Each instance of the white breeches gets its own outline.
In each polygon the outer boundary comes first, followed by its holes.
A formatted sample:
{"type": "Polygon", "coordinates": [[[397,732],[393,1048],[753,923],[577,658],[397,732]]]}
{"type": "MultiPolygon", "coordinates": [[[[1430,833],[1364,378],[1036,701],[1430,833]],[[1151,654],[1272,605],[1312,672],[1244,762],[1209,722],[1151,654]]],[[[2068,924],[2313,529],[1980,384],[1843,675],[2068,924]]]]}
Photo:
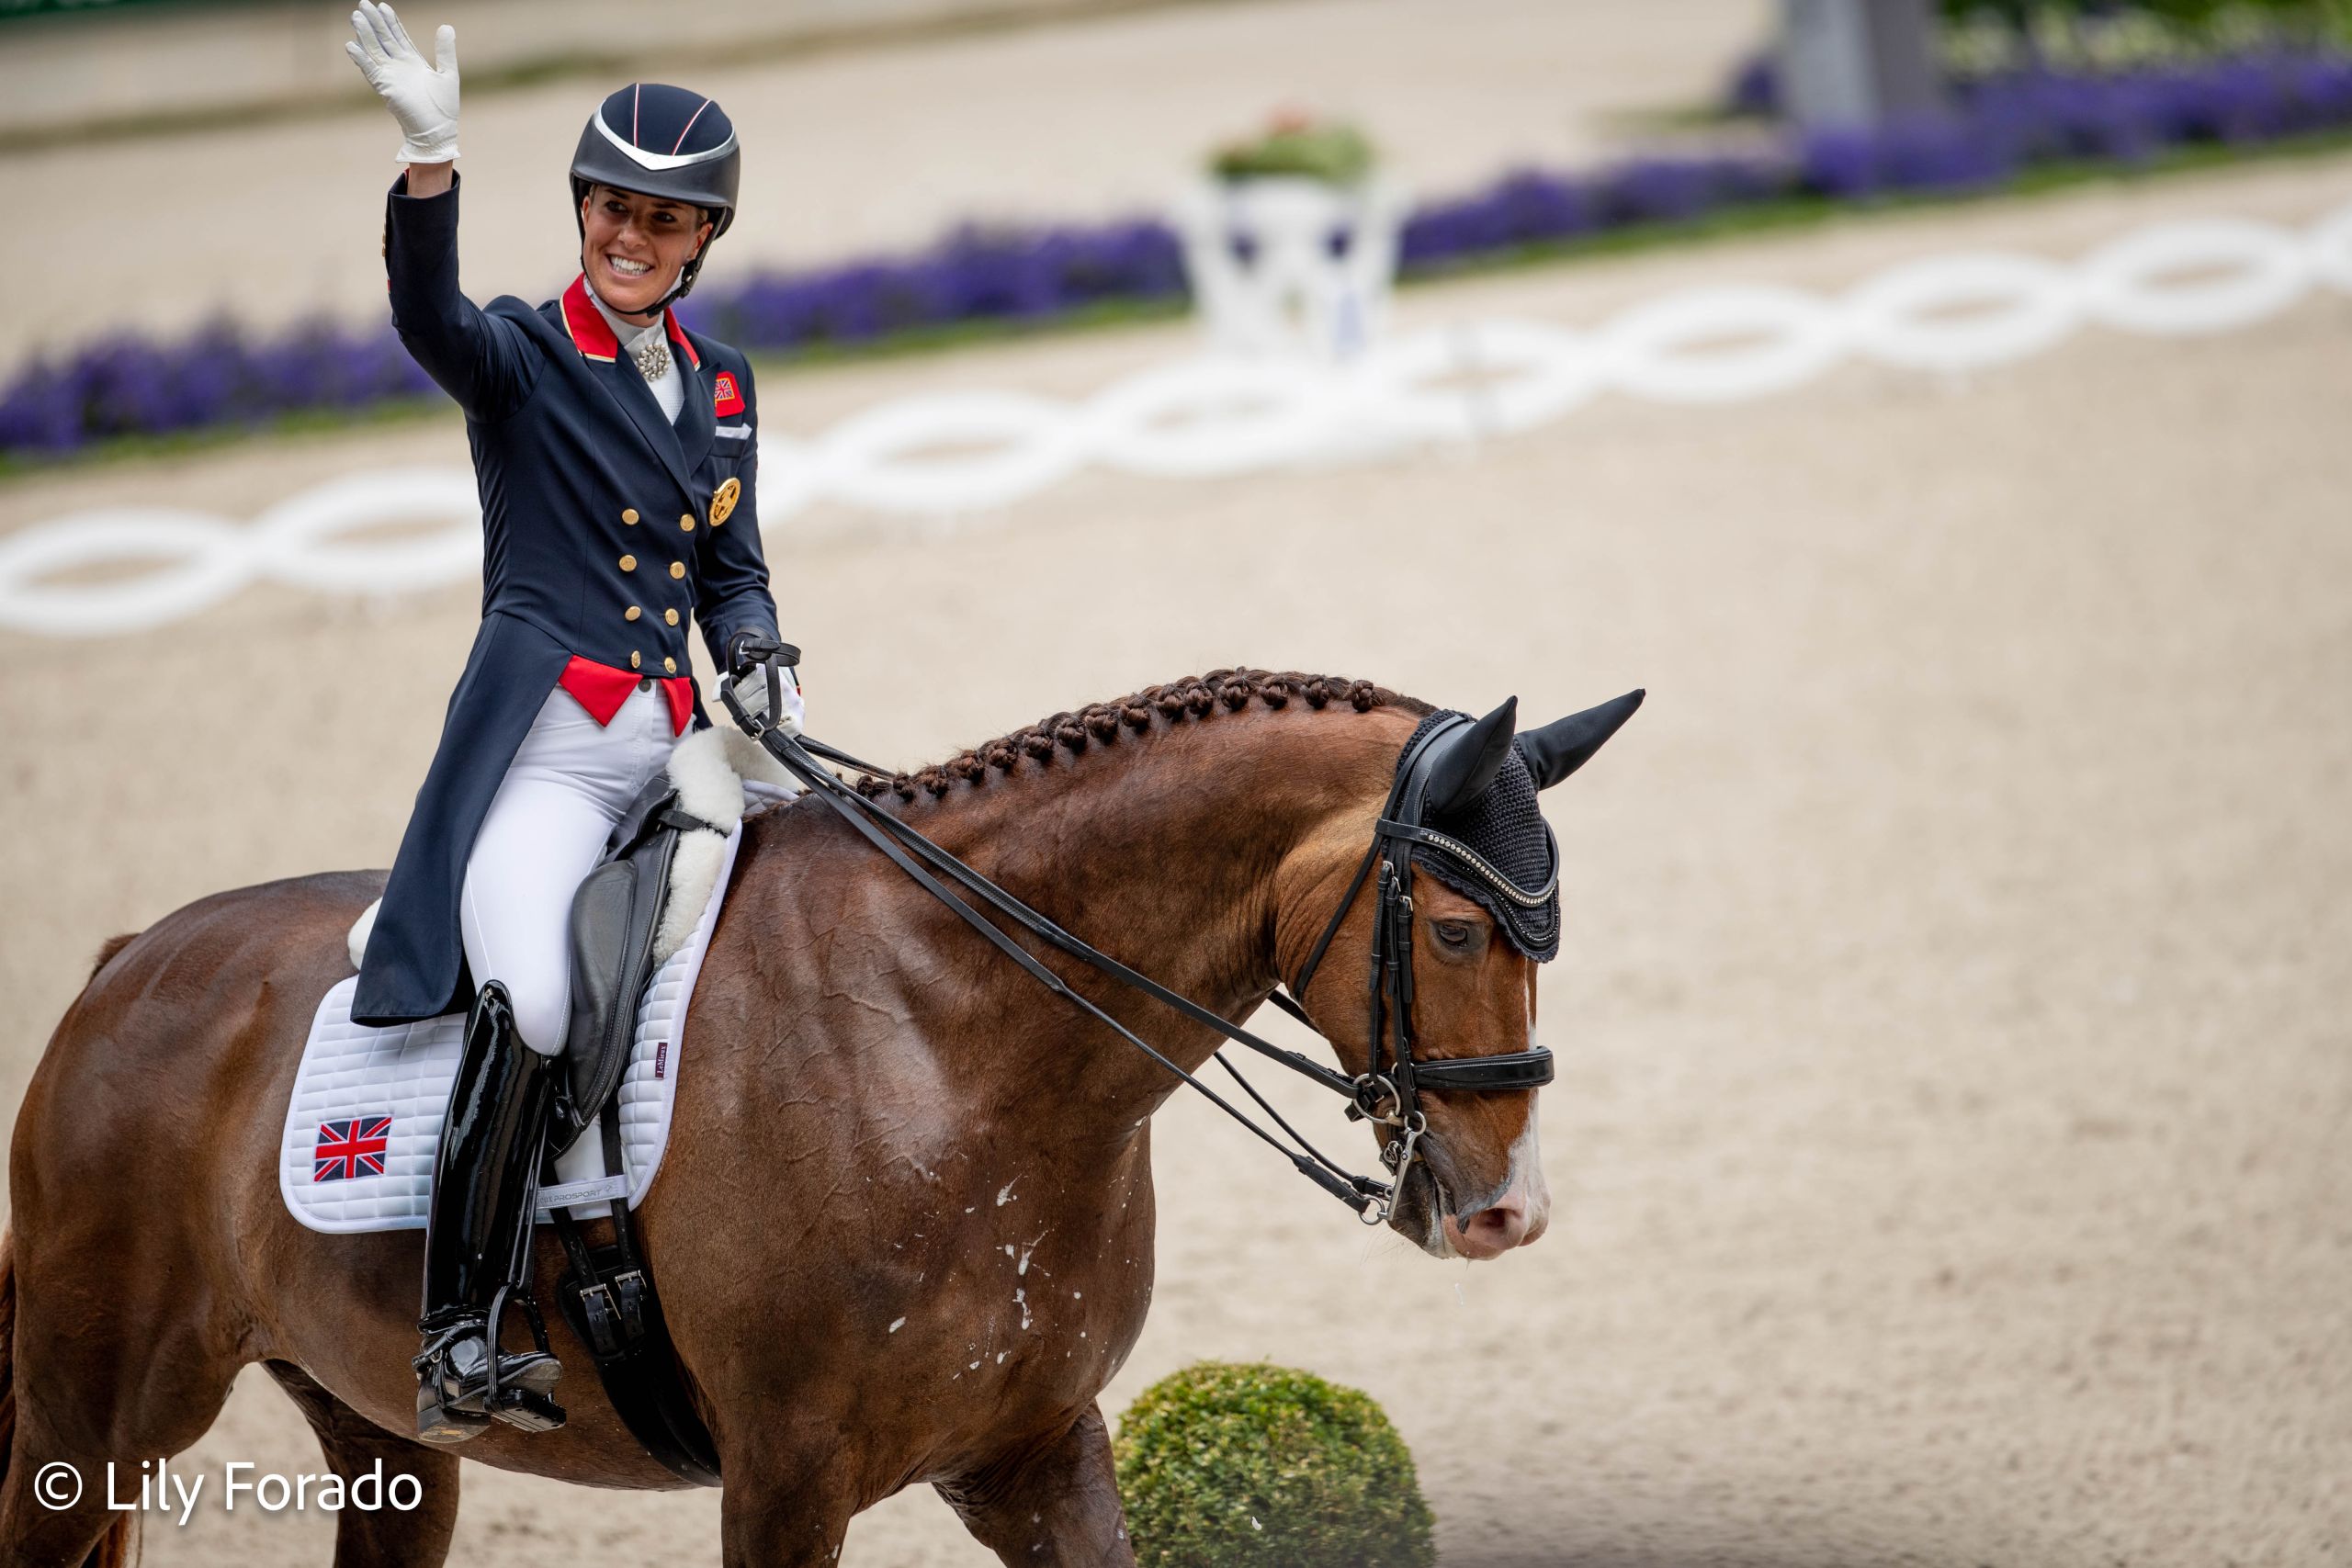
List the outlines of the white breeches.
{"type": "Polygon", "coordinates": [[[551,1055],[563,1050],[569,1025],[570,983],[569,922],[571,901],[625,809],[666,763],[677,739],[662,689],[658,684],[633,692],[608,726],[600,726],[572,695],[560,687],[551,691],[508,769],[469,856],[460,901],[461,936],[474,983],[503,982],[511,996],[519,1038],[532,1049],[551,1055]]]}

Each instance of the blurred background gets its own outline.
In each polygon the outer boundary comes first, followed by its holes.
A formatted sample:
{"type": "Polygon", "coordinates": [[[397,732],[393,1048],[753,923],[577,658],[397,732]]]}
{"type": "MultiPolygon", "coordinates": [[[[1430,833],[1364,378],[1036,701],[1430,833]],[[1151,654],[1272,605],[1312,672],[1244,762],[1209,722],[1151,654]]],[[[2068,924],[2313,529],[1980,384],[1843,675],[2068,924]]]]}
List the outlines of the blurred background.
{"type": "MultiPolygon", "coordinates": [[[[465,81],[463,277],[471,296],[550,297],[577,271],[565,165],[593,104],[640,75],[715,95],[745,143],[743,208],[683,313],[756,355],[763,414],[760,517],[786,633],[806,648],[811,730],[856,752],[914,763],[1085,701],[1231,663],[1345,672],[1476,712],[1514,693],[1540,718],[1646,684],[1640,719],[1548,807],[1566,854],[1568,941],[1543,979],[1541,1032],[1563,1065],[1543,1104],[1552,1232],[1496,1266],[1439,1265],[1267,1181],[1235,1134],[1180,1100],[1162,1115],[1160,1283],[1151,1324],[1105,1409],[1196,1358],[1272,1358],[1371,1392],[1412,1446],[1448,1564],[2144,1564],[2352,1562],[2352,7],[2342,1],[1934,4],[1918,0],[413,0],[411,31],[455,23],[465,81]]],[[[462,423],[390,336],[378,246],[398,134],[341,54],[346,10],[305,0],[0,0],[0,200],[15,289],[0,327],[0,1104],[12,1108],[98,943],[222,886],[390,861],[478,616],[478,529],[462,423]]],[[[591,1494],[469,1466],[456,1562],[714,1558],[714,1496],[591,1494]]],[[[208,1513],[147,1534],[157,1564],[323,1562],[331,1517],[208,1513]]],[[[266,1379],[248,1379],[189,1464],[311,1465],[310,1435],[266,1379]]],[[[927,1492],[861,1518],[847,1560],[944,1566],[988,1560],[927,1492]]]]}

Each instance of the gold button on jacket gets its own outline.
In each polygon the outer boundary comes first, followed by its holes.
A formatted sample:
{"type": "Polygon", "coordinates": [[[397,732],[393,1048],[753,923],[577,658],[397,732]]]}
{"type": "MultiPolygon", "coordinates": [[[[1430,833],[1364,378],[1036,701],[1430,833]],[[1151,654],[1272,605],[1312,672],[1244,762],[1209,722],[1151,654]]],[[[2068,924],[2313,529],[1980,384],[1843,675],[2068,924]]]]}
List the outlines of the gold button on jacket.
{"type": "Polygon", "coordinates": [[[684,562],[673,562],[669,569],[672,579],[683,579],[685,575],[686,570],[684,562]]]}
{"type": "Polygon", "coordinates": [[[692,532],[695,525],[695,520],[691,513],[682,515],[680,519],[680,526],[683,531],[692,532]]]}
{"type": "Polygon", "coordinates": [[[674,609],[664,610],[664,619],[667,624],[673,626],[679,624],[680,618],[678,612],[674,609]]]}
{"type": "Polygon", "coordinates": [[[625,525],[635,525],[639,520],[639,513],[633,508],[624,509],[621,514],[621,520],[625,525]]]}
{"type": "Polygon", "coordinates": [[[665,671],[674,674],[676,668],[676,663],[674,658],[665,657],[663,660],[663,665],[665,671]]]}
{"type": "Polygon", "coordinates": [[[637,560],[634,555],[623,555],[618,561],[619,569],[626,572],[635,570],[637,564],[637,560]]]}
{"type": "Polygon", "coordinates": [[[625,619],[633,622],[639,619],[641,614],[640,607],[634,605],[629,605],[625,612],[625,619]]]}
{"type": "Polygon", "coordinates": [[[630,665],[632,669],[639,668],[641,661],[641,657],[639,651],[633,649],[630,655],[630,665]]]}

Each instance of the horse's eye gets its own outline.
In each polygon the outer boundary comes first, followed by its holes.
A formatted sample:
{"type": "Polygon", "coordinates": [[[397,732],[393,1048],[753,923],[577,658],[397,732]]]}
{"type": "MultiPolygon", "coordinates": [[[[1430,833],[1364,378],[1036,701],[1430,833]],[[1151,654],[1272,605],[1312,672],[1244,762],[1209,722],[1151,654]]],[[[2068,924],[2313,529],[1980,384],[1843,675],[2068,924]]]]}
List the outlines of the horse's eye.
{"type": "Polygon", "coordinates": [[[1468,945],[1472,935],[1470,928],[1464,922],[1448,920],[1436,922],[1433,929],[1439,939],[1449,946],[1463,947],[1468,945]]]}

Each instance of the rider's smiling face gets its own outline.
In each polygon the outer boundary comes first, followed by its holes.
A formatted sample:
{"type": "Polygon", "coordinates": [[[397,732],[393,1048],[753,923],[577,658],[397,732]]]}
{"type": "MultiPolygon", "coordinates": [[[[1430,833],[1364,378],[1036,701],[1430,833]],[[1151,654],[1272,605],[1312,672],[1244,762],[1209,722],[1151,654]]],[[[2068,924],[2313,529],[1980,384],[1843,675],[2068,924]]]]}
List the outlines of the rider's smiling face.
{"type": "Polygon", "coordinates": [[[713,226],[691,205],[597,185],[591,187],[582,203],[583,241],[582,267],[599,297],[615,310],[628,316],[645,315],[669,292],[681,270],[710,235],[713,226]]]}

